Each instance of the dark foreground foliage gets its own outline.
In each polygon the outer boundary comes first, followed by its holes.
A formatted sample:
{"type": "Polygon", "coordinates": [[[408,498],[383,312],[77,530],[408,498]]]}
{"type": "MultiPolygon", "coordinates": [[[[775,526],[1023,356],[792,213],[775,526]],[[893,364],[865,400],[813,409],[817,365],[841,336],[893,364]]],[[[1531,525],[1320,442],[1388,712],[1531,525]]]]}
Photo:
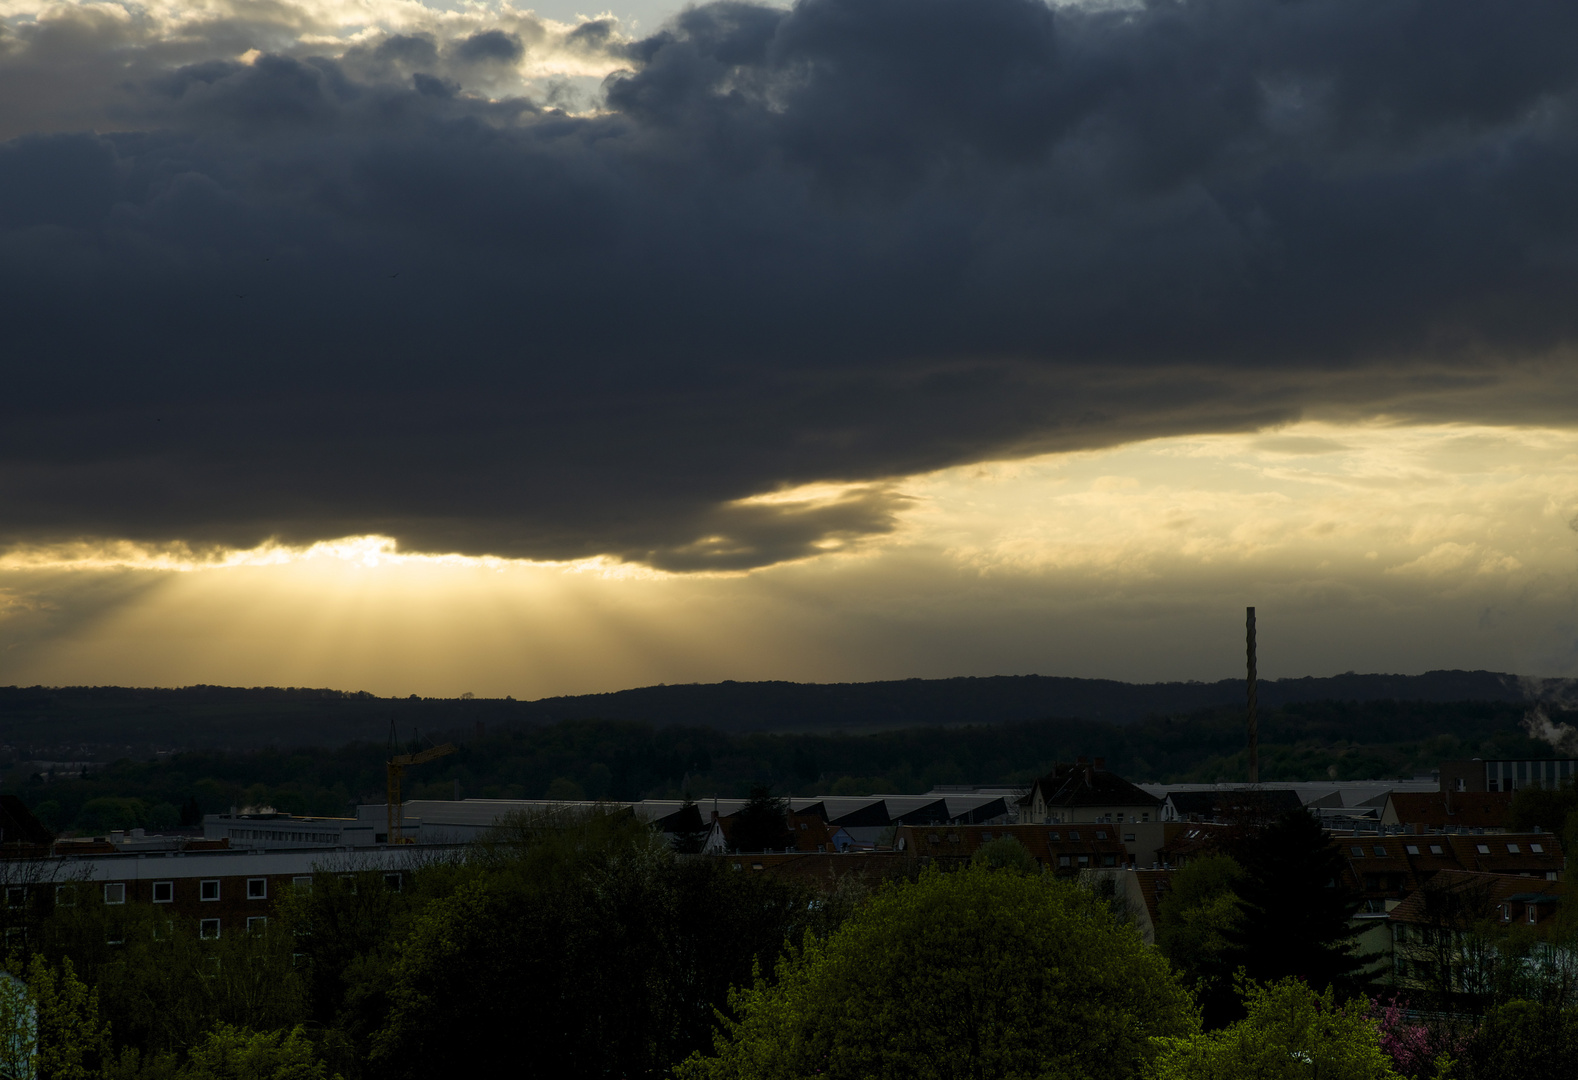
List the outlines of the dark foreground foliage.
{"type": "Polygon", "coordinates": [[[14,953],[11,970],[72,971],[92,993],[94,1018],[109,1031],[93,1044],[93,1074],[110,1061],[126,1080],[153,1080],[189,1063],[224,1025],[244,1034],[301,1032],[324,1067],[348,1079],[483,1074],[482,1064],[511,1060],[511,1075],[554,1077],[654,1077],[710,1041],[714,1012],[759,965],[770,968],[785,947],[841,922],[862,885],[829,895],[763,875],[738,872],[718,860],[682,859],[629,814],[514,823],[466,859],[411,866],[404,892],[385,887],[382,873],[344,861],[289,897],[264,928],[211,940],[139,906],[63,905],[25,929],[36,960],[14,953]]]}

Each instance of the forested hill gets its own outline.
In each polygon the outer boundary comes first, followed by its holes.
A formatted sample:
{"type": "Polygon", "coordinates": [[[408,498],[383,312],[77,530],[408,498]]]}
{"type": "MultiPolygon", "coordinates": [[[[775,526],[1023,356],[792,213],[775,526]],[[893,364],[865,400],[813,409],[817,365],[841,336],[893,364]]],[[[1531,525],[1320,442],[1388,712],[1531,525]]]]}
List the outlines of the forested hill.
{"type": "MultiPolygon", "coordinates": [[[[779,682],[699,684],[648,687],[605,694],[543,699],[529,704],[546,719],[613,718],[639,720],[654,724],[700,724],[725,731],[874,730],[906,727],[1010,722],[1057,717],[1122,723],[1244,702],[1246,686],[1242,680],[1134,684],[1108,680],[1031,675],[835,684],[807,684],[779,682]]],[[[1346,674],[1259,682],[1258,701],[1269,707],[1304,701],[1521,701],[1518,677],[1492,672],[1438,671],[1416,676],[1346,674]]]]}
{"type": "MultiPolygon", "coordinates": [[[[659,727],[674,725],[707,727],[723,733],[873,731],[912,727],[1010,723],[1054,717],[1121,724],[1243,703],[1245,686],[1238,680],[1136,684],[1115,681],[1030,675],[834,684],[747,682],[654,686],[608,693],[521,701],[503,699],[380,698],[367,693],[317,689],[196,687],[172,689],[0,687],[0,740],[16,752],[49,756],[138,754],[151,749],[335,746],[357,741],[383,742],[392,721],[404,739],[419,731],[515,728],[579,719],[635,721],[659,727]]],[[[1518,678],[1493,672],[1438,671],[1416,676],[1347,674],[1333,677],[1261,681],[1258,700],[1267,708],[1305,701],[1520,701],[1518,678]]]]}

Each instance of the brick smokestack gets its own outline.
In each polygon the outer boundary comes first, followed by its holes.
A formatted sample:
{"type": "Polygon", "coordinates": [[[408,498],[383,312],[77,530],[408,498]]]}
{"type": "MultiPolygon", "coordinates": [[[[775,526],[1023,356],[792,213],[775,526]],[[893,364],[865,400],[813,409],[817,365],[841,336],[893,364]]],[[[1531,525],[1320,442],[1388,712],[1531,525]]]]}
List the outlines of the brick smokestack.
{"type": "Polygon", "coordinates": [[[1248,779],[1250,785],[1257,785],[1259,781],[1256,652],[1256,618],[1255,607],[1246,607],[1247,675],[1247,729],[1248,751],[1248,779]]]}

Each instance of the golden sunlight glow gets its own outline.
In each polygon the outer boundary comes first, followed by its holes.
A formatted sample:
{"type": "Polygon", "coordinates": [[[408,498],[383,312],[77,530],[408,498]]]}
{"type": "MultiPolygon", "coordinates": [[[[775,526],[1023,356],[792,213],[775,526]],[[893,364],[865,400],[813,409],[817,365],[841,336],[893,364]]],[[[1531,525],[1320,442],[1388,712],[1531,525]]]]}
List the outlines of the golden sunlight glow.
{"type": "MultiPolygon", "coordinates": [[[[257,40],[236,58],[249,65],[264,51],[305,49],[319,55],[340,56],[350,46],[374,43],[386,34],[428,34],[441,41],[459,39],[481,31],[498,30],[517,35],[525,49],[517,63],[496,65],[487,73],[472,73],[483,82],[465,88],[497,98],[541,92],[549,79],[577,78],[598,81],[623,65],[608,51],[588,50],[570,35],[586,21],[613,17],[608,14],[582,16],[572,22],[540,17],[530,8],[507,3],[468,3],[451,7],[429,6],[419,0],[276,0],[266,5],[241,5],[223,0],[0,0],[0,20],[56,25],[62,33],[97,34],[110,30],[126,43],[164,47],[176,64],[199,58],[189,50],[220,24],[228,23],[257,40]]],[[[622,43],[616,20],[610,44],[622,43]]]]}
{"type": "Polygon", "coordinates": [[[796,511],[896,491],[898,529],[849,544],[831,537],[814,557],[742,573],[676,574],[606,559],[559,563],[403,551],[387,536],[348,537],[297,547],[269,543],[246,551],[116,542],[14,549],[0,556],[0,683],[323,685],[390,693],[550,695],[608,690],[642,683],[781,678],[816,681],[1027,672],[1140,679],[1225,677],[1238,671],[1242,606],[1254,602],[1262,612],[1262,670],[1269,676],[1476,666],[1544,675],[1578,671],[1578,540],[1569,524],[1578,509],[1578,430],[1452,426],[1339,425],[1309,422],[1269,432],[1162,439],[1104,450],[960,467],[880,485],[824,483],[765,493],[733,504],[796,511]]]}

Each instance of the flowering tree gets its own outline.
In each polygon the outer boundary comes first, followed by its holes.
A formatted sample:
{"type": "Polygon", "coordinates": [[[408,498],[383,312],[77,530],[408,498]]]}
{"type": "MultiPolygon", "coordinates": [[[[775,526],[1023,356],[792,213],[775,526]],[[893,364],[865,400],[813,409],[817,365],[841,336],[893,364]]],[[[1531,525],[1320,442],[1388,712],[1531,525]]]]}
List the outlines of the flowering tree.
{"type": "Polygon", "coordinates": [[[1450,1069],[1456,1042],[1447,1031],[1410,1018],[1406,1004],[1394,997],[1385,1003],[1379,998],[1372,1000],[1368,1015],[1378,1026],[1381,1049],[1390,1057],[1397,1072],[1410,1080],[1416,1080],[1443,1075],[1450,1069]]]}

